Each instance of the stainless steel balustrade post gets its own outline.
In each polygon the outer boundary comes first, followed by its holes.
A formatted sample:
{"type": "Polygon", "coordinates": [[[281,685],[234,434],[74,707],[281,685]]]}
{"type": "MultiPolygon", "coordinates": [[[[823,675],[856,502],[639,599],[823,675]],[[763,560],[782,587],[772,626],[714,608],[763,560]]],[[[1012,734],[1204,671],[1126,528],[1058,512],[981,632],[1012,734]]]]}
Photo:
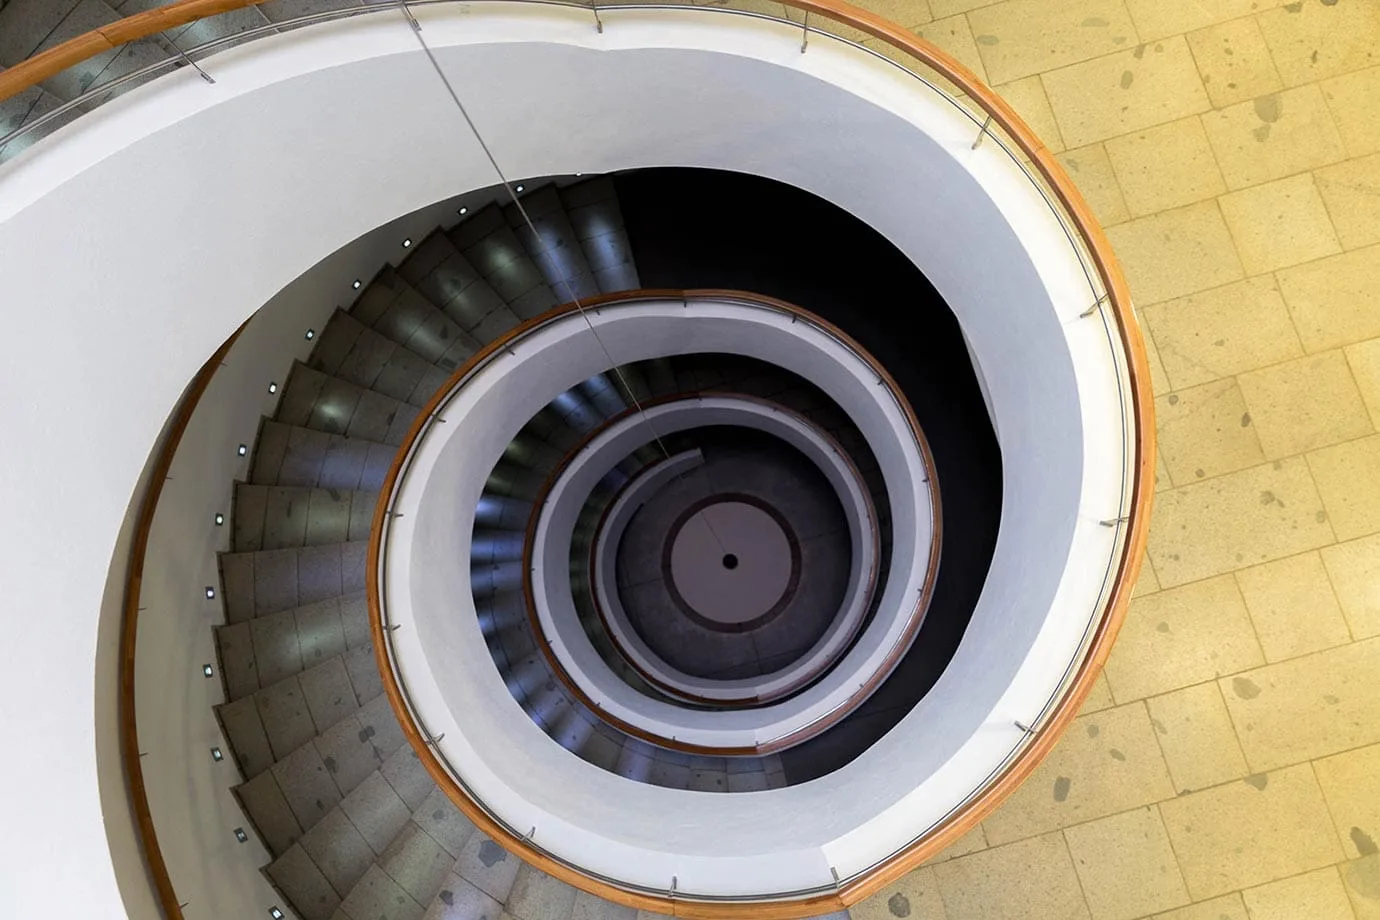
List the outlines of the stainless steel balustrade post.
{"type": "Polygon", "coordinates": [[[189,57],[187,53],[173,43],[173,45],[178,57],[184,62],[194,68],[205,81],[210,84],[215,84],[216,82],[214,78],[189,57]]]}

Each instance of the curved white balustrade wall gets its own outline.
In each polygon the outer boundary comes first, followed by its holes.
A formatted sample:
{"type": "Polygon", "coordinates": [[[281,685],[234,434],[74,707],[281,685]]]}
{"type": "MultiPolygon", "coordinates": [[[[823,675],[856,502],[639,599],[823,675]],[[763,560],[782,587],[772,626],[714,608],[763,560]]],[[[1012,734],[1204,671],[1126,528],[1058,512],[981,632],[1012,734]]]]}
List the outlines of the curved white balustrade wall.
{"type": "MultiPolygon", "coordinates": [[[[879,616],[869,631],[883,637],[878,656],[850,656],[853,667],[841,662],[812,690],[786,703],[729,713],[694,710],[649,698],[623,682],[598,653],[579,621],[570,580],[570,548],[580,511],[595,486],[618,462],[651,438],[650,430],[660,437],[703,426],[739,426],[773,435],[803,453],[834,487],[848,523],[852,562],[842,605],[828,630],[805,656],[778,672],[751,679],[714,682],[675,672],[667,676],[690,693],[713,692],[727,698],[779,695],[829,664],[854,637],[869,606],[878,560],[875,516],[868,493],[848,460],[824,433],[801,417],[758,401],[728,396],[709,396],[658,404],[609,426],[572,459],[553,485],[540,514],[533,542],[531,584],[538,620],[554,654],[569,675],[607,714],[656,736],[707,747],[751,748],[791,736],[844,707],[871,675],[866,666],[881,663],[918,625],[922,611],[897,594],[888,617],[879,616]]],[[[929,574],[931,528],[929,485],[921,481],[919,499],[899,511],[900,518],[917,534],[910,553],[901,559],[897,553],[887,577],[921,585],[929,574]]],[[[638,664],[654,673],[667,669],[633,632],[615,592],[608,592],[615,553],[604,552],[604,566],[592,573],[601,604],[611,617],[613,631],[641,656],[638,664]]],[[[872,396],[892,418],[891,441],[873,451],[880,454],[896,445],[911,453],[909,469],[926,469],[919,445],[912,441],[904,415],[883,389],[874,386],[872,396]]],[[[701,315],[717,308],[696,303],[693,324],[717,322],[701,315]]],[[[582,317],[569,317],[575,335],[589,335],[582,317]]],[[[743,324],[729,320],[721,337],[730,339],[743,324]]],[[[687,337],[695,335],[685,318],[673,319],[687,337]]],[[[601,309],[601,318],[614,312],[637,313],[638,305],[617,310],[601,309]]],[[[795,339],[802,349],[813,346],[803,334],[795,339]]]]}
{"type": "MultiPolygon", "coordinates": [[[[1004,455],[1004,508],[992,571],[957,656],[924,701],[872,749],[822,783],[714,800],[622,781],[555,749],[537,757],[549,785],[488,803],[507,817],[538,814],[536,842],[596,871],[664,892],[675,874],[682,892],[750,894],[834,885],[831,867],[845,880],[909,843],[1011,756],[1024,738],[1013,722],[1037,720],[1079,656],[1122,533],[1099,524],[1123,510],[1130,478],[1120,350],[1103,317],[1079,318],[1099,297],[1054,213],[995,139],[973,147],[978,127],[951,102],[873,54],[816,33],[802,55],[799,28],[710,10],[607,10],[599,33],[584,9],[474,2],[418,8],[424,35],[508,175],[537,176],[675,164],[752,172],[814,192],[866,221],[918,264],[957,315],[979,367],[1004,455]]],[[[214,86],[186,68],[114,100],[0,167],[0,269],[8,302],[40,308],[11,311],[0,347],[0,426],[6,433],[0,494],[6,610],[44,614],[34,628],[12,629],[0,684],[7,730],[26,741],[7,756],[6,829],[0,859],[27,869],[4,886],[5,912],[19,916],[49,911],[56,890],[97,918],[122,915],[98,789],[96,745],[110,751],[114,736],[95,732],[96,669],[114,650],[96,645],[105,584],[128,503],[166,415],[202,362],[249,315],[309,267],[371,229],[463,190],[493,185],[492,169],[399,13],[387,11],[248,43],[204,60],[214,86]]],[[[535,740],[472,755],[485,769],[521,775],[535,740]]],[[[492,738],[516,723],[505,688],[475,699],[492,738]]],[[[181,717],[205,718],[198,699],[181,717]]]]}

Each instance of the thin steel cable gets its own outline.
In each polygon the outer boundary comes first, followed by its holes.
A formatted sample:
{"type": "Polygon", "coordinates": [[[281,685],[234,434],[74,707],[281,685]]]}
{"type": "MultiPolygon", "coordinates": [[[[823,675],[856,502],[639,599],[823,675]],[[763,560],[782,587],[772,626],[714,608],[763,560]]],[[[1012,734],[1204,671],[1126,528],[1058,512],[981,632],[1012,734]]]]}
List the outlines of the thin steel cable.
{"type": "MultiPolygon", "coordinates": [[[[427,45],[420,26],[407,7],[405,0],[398,0],[398,6],[427,58],[494,170],[507,194],[533,238],[539,243],[543,240],[512,184],[478,129],[451,82],[440,66],[431,48],[427,45]]],[[[628,382],[621,367],[614,359],[606,344],[599,335],[585,307],[566,278],[562,278],[559,283],[565,290],[568,302],[575,306],[604,355],[606,362],[650,433],[664,459],[670,459],[670,453],[643,406],[628,382]]],[[[728,551],[722,539],[706,516],[703,520],[722,552],[727,555],[728,551]]]]}

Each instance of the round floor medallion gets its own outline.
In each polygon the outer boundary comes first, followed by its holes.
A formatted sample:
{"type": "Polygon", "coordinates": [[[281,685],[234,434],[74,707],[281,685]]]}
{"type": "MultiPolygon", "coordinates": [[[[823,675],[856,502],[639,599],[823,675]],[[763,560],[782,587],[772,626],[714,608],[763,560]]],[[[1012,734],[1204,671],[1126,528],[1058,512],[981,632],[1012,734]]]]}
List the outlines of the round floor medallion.
{"type": "Polygon", "coordinates": [[[781,612],[790,599],[799,580],[799,547],[784,518],[766,503],[744,495],[714,497],[691,508],[677,520],[670,533],[664,561],[666,581],[677,604],[687,614],[706,627],[731,633],[756,629],[781,612]]]}

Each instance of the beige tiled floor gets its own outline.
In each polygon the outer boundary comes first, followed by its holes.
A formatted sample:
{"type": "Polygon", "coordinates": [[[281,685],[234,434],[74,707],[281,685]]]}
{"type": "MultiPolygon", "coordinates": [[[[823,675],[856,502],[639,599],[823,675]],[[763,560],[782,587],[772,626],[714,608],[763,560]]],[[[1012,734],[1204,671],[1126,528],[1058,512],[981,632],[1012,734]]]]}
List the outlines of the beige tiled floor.
{"type": "Polygon", "coordinates": [[[1109,668],[1063,741],[1023,787],[955,848],[853,910],[854,917],[943,920],[1380,920],[1380,119],[1380,0],[864,0],[976,64],[1041,133],[1108,229],[1131,284],[1153,352],[1160,445],[1158,493],[1147,564],[1109,668]]]}

